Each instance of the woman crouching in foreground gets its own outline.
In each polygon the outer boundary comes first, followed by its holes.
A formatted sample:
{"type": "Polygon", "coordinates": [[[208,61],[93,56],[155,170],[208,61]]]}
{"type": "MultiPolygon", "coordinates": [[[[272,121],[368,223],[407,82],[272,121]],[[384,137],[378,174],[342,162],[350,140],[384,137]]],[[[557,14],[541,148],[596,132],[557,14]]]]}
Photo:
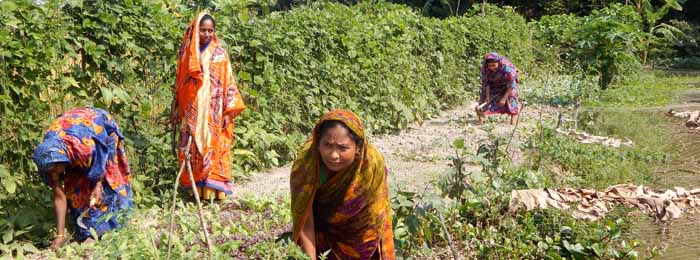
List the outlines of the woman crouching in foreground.
{"type": "Polygon", "coordinates": [[[395,259],[392,228],[391,210],[387,186],[387,169],[382,155],[367,141],[361,121],[354,113],[346,110],[333,110],[323,116],[315,126],[310,140],[305,144],[293,165],[291,175],[291,190],[293,225],[293,239],[312,259],[329,250],[328,259],[395,259]]]}

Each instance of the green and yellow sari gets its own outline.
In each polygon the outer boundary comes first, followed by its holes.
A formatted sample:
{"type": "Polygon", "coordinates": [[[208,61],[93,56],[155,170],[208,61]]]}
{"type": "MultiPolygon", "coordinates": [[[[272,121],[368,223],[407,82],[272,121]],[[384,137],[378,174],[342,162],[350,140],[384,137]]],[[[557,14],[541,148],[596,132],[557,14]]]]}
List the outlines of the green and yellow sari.
{"type": "Polygon", "coordinates": [[[290,181],[293,224],[293,240],[298,243],[302,228],[308,219],[308,210],[311,206],[314,220],[317,252],[321,253],[330,250],[329,259],[395,259],[390,205],[387,184],[387,169],[382,155],[367,140],[361,120],[353,113],[346,110],[333,110],[323,116],[315,126],[312,136],[302,149],[298,158],[293,164],[290,181]],[[317,134],[322,123],[330,120],[336,120],[343,123],[363,140],[359,158],[347,169],[325,178],[325,166],[317,149],[318,145],[317,134]]]}

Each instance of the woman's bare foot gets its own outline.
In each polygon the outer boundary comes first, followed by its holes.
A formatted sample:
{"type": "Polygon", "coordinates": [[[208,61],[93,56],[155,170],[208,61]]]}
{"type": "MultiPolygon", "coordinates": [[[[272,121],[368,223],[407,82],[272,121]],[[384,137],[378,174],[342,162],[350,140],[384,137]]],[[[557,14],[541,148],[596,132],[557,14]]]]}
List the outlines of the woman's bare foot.
{"type": "Polygon", "coordinates": [[[477,106],[476,108],[475,106],[475,111],[477,115],[478,121],[477,119],[476,125],[481,125],[485,123],[485,115],[483,111],[477,106]]]}
{"type": "Polygon", "coordinates": [[[59,248],[65,243],[65,239],[63,235],[59,235],[61,236],[57,236],[53,241],[50,248],[51,248],[51,250],[55,251],[59,248]]]}

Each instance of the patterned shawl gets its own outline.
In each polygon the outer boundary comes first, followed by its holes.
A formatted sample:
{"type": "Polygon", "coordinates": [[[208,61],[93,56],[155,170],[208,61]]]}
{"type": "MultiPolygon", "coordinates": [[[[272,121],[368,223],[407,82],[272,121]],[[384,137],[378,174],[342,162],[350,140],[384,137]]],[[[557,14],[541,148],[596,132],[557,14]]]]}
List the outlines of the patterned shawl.
{"type": "MultiPolygon", "coordinates": [[[[118,141],[122,141],[124,137],[108,113],[102,109],[90,108],[80,108],[67,111],[51,125],[50,129],[46,133],[43,141],[34,151],[33,159],[45,181],[46,181],[46,170],[55,163],[70,163],[83,166],[87,173],[86,177],[92,181],[100,180],[104,175],[111,159],[115,158],[118,141]]],[[[129,175],[128,165],[125,158],[119,158],[124,160],[125,174],[129,175]]]]}
{"type": "Polygon", "coordinates": [[[303,226],[309,216],[305,215],[308,208],[313,206],[313,210],[316,234],[316,246],[320,253],[331,249],[330,259],[369,259],[377,251],[381,259],[395,259],[394,252],[391,212],[387,187],[387,172],[383,156],[367,141],[361,121],[354,113],[346,110],[334,110],[324,115],[316,125],[310,139],[304,146],[298,158],[293,164],[290,181],[292,202],[293,230],[294,241],[298,241],[303,226]],[[321,158],[317,148],[319,127],[327,120],[336,120],[342,122],[363,140],[359,158],[349,168],[330,177],[326,183],[319,185],[321,158]]]}

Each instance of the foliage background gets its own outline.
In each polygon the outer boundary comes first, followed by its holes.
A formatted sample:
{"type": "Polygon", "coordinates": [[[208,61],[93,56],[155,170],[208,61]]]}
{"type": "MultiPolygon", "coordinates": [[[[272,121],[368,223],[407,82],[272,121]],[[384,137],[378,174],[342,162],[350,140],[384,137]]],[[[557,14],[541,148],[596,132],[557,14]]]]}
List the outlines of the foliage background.
{"type": "Polygon", "coordinates": [[[319,3],[285,12],[266,13],[260,4],[234,1],[220,1],[201,6],[195,4],[160,1],[47,1],[39,6],[32,1],[2,1],[0,40],[0,112],[1,116],[0,159],[2,183],[0,190],[0,230],[5,244],[24,239],[45,246],[52,227],[51,198],[47,188],[41,184],[30,157],[33,148],[39,143],[48,124],[63,111],[75,106],[94,106],[106,108],[116,117],[126,135],[138,205],[145,206],[159,203],[172,183],[176,164],[170,152],[170,137],[166,121],[169,111],[177,50],[183,29],[199,8],[211,9],[218,22],[217,30],[235,64],[241,90],[249,107],[237,122],[235,151],[236,175],[242,176],[249,171],[284,163],[290,160],[316,118],[329,109],[342,107],[354,110],[363,118],[371,132],[379,133],[399,129],[473,97],[478,88],[480,57],[491,50],[504,53],[524,70],[528,70],[534,59],[526,20],[511,9],[493,7],[487,16],[473,15],[443,19],[424,17],[405,7],[386,3],[362,4],[352,7],[331,3],[319,3]],[[502,24],[486,30],[484,24],[502,24]]]}
{"type": "MultiPolygon", "coordinates": [[[[48,0],[40,4],[27,0],[0,1],[0,130],[0,176],[0,248],[4,253],[16,249],[17,241],[29,241],[38,246],[47,246],[54,231],[50,192],[40,181],[30,157],[33,148],[39,143],[48,124],[63,111],[76,106],[106,107],[114,115],[127,136],[129,157],[135,178],[133,182],[137,206],[147,208],[161,205],[173,184],[176,162],[170,152],[171,141],[167,123],[176,63],[176,52],[185,27],[199,10],[209,9],[217,20],[217,32],[234,62],[239,86],[249,107],[237,121],[235,148],[236,181],[242,180],[249,172],[289,162],[317,118],[329,109],[343,107],[357,112],[373,134],[404,129],[409,123],[424,120],[440,111],[474,99],[478,91],[480,59],[487,51],[496,51],[505,55],[519,67],[523,83],[535,86],[547,75],[566,74],[571,81],[560,81],[561,99],[533,96],[524,98],[539,102],[568,103],[595,95],[595,85],[581,82],[599,79],[599,86],[634,78],[641,65],[642,40],[645,36],[640,15],[630,6],[616,4],[579,12],[543,17],[539,20],[526,20],[540,15],[523,15],[523,6],[512,8],[467,1],[468,5],[449,15],[433,15],[435,3],[428,9],[383,2],[365,2],[354,5],[322,1],[294,8],[298,4],[256,0],[180,1],[133,0],[115,1],[48,0]]],[[[523,92],[540,93],[540,89],[534,88],[523,92]]],[[[688,47],[682,43],[674,48],[688,47]]]]}

